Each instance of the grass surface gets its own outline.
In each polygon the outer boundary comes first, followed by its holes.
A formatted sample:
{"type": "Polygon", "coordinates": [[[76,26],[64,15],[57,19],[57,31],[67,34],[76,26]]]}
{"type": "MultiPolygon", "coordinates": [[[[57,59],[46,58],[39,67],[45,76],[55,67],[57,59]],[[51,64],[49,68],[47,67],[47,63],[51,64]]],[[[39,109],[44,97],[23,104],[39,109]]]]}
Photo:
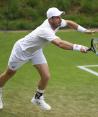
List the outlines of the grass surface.
{"type": "MultiPolygon", "coordinates": [[[[94,65],[98,64],[98,56],[97,56],[91,52],[84,54],[74,51],[67,51],[60,49],[56,47],[51,44],[51,45],[44,49],[44,52],[46,56],[47,60],[49,64],[51,75],[51,79],[49,82],[45,95],[47,102],[52,106],[52,110],[50,111],[43,111],[41,110],[37,107],[31,104],[30,100],[34,94],[36,89],[37,83],[40,78],[37,72],[34,68],[30,63],[25,64],[10,81],[8,81],[4,88],[3,96],[4,100],[4,108],[0,113],[0,117],[98,117],[98,77],[91,74],[87,72],[81,70],[76,67],[79,65],[86,65],[90,64],[94,65]]],[[[12,47],[16,40],[28,34],[28,30],[27,32],[0,32],[0,73],[2,73],[6,67],[7,63],[12,47]]],[[[63,39],[75,43],[77,43],[89,46],[90,44],[90,39],[93,37],[98,37],[98,34],[92,35],[87,35],[77,32],[73,31],[63,32],[65,31],[61,31],[56,34],[59,36],[63,39]]],[[[93,70],[98,71],[96,66],[93,70]]]]}

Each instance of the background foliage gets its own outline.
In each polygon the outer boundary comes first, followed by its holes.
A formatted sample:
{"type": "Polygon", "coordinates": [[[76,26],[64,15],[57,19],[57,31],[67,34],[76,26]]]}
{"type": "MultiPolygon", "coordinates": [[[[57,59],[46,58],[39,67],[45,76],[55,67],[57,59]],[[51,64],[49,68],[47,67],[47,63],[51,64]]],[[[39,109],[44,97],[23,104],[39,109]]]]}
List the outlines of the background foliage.
{"type": "Polygon", "coordinates": [[[98,14],[97,16],[98,8],[98,1],[96,0],[78,0],[80,1],[74,0],[0,0],[0,29],[8,30],[9,29],[14,29],[12,30],[21,29],[33,29],[37,26],[42,23],[42,22],[46,17],[46,12],[49,7],[57,7],[61,10],[64,10],[66,13],[66,15],[62,17],[64,18],[73,20],[80,24],[91,28],[93,27],[97,27],[98,25],[98,14]]]}

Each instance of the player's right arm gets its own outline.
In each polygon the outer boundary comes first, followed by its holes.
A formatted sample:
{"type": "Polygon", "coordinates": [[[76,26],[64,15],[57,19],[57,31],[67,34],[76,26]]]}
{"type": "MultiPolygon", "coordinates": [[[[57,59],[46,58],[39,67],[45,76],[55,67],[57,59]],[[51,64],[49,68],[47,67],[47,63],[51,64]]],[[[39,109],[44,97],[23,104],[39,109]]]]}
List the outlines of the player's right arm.
{"type": "Polygon", "coordinates": [[[59,38],[57,38],[51,41],[52,43],[60,48],[64,49],[65,50],[75,50],[80,51],[86,53],[88,49],[88,47],[81,45],[71,43],[67,41],[65,41],[59,38]]]}

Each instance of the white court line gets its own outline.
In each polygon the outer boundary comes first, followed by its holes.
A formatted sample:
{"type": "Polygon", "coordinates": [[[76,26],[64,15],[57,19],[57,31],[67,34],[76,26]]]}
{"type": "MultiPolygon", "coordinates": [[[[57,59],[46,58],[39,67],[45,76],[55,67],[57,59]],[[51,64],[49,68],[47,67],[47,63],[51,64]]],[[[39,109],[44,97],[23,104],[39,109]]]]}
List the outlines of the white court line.
{"type": "Polygon", "coordinates": [[[82,66],[77,66],[77,67],[90,73],[94,75],[98,76],[98,72],[95,71],[88,68],[86,67],[98,67],[98,65],[86,65],[82,66]]]}

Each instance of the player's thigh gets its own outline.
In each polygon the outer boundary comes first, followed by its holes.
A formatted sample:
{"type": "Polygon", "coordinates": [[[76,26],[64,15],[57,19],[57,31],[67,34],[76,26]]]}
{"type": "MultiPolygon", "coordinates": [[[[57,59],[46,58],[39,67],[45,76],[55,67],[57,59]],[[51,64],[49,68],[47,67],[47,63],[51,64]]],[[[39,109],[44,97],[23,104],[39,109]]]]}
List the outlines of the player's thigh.
{"type": "Polygon", "coordinates": [[[14,71],[18,70],[21,66],[28,62],[28,60],[22,60],[19,58],[17,58],[14,54],[10,56],[8,63],[8,67],[9,69],[14,71]]]}
{"type": "Polygon", "coordinates": [[[18,42],[16,42],[12,50],[11,54],[9,58],[8,64],[8,68],[14,71],[18,69],[24,64],[27,62],[28,62],[29,58],[27,57],[25,52],[23,51],[22,50],[18,42]]]}
{"type": "Polygon", "coordinates": [[[37,50],[32,56],[32,60],[31,58],[32,61],[33,66],[34,65],[41,64],[47,64],[47,61],[43,53],[43,51],[44,50],[41,49],[37,50]]]}

